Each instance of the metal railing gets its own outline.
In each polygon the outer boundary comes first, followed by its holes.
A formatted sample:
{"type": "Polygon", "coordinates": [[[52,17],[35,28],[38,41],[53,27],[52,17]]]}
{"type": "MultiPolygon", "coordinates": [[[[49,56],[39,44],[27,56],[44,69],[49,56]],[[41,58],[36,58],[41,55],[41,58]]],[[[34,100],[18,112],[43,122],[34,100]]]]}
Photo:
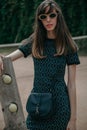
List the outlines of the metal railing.
{"type": "MultiPolygon", "coordinates": [[[[12,43],[8,44],[2,44],[1,43],[0,48],[13,47],[17,47],[21,45],[23,43],[12,43]]],[[[78,40],[87,38],[87,35],[83,35],[85,36],[81,36],[73,37],[73,40],[78,40]]]]}
{"type": "Polygon", "coordinates": [[[73,40],[78,40],[87,38],[87,35],[83,35],[85,36],[81,36],[73,37],[73,40]]]}
{"type": "Polygon", "coordinates": [[[1,43],[0,48],[13,47],[17,47],[22,44],[20,43],[11,43],[9,44],[5,43],[7,44],[2,44],[1,43]]]}

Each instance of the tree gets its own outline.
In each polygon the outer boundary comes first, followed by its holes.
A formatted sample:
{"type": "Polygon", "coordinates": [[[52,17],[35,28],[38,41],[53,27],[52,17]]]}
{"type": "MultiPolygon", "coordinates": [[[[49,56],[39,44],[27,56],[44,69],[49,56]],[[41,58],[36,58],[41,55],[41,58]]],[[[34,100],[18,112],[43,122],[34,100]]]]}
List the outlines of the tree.
{"type": "MultiPolygon", "coordinates": [[[[0,0],[0,43],[6,43],[19,42],[23,39],[29,36],[33,31],[33,26],[35,18],[36,9],[38,6],[43,0],[8,0],[0,0]]],[[[67,24],[72,35],[75,36],[82,35],[86,35],[87,33],[87,12],[86,14],[87,7],[86,0],[72,0],[74,1],[68,0],[54,0],[58,3],[62,10],[66,23],[67,24]]]]}

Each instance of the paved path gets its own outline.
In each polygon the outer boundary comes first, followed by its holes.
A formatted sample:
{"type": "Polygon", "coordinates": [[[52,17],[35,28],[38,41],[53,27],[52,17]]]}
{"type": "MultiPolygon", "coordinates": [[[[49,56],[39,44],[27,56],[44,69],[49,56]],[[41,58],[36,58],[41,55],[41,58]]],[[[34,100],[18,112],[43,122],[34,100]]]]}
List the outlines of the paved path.
{"type": "MultiPolygon", "coordinates": [[[[80,57],[81,64],[78,66],[77,67],[77,82],[76,80],[77,84],[77,113],[78,117],[77,122],[77,130],[87,130],[87,100],[86,102],[87,98],[87,57],[80,57]]],[[[32,57],[30,57],[26,59],[22,58],[13,63],[14,67],[17,80],[19,90],[23,106],[24,114],[26,119],[27,114],[25,108],[27,98],[32,88],[33,82],[33,62],[31,58],[32,57]]],[[[1,105],[0,107],[0,130],[2,130],[4,127],[4,121],[3,116],[1,110],[1,105]]]]}

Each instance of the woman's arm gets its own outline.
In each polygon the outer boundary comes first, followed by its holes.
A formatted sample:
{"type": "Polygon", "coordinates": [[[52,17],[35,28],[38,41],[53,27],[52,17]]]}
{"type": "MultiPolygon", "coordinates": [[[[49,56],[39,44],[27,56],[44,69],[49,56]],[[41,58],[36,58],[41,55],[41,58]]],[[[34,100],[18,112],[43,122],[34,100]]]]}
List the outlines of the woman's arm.
{"type": "Polygon", "coordinates": [[[71,115],[70,120],[76,120],[76,108],[77,110],[76,101],[76,65],[69,65],[68,68],[68,82],[67,83],[69,96],[71,109],[71,115]]]}
{"type": "Polygon", "coordinates": [[[8,55],[4,56],[1,54],[0,55],[0,74],[3,68],[3,64],[2,57],[6,57],[11,58],[12,61],[16,60],[24,56],[25,57],[26,57],[31,54],[32,50],[31,52],[32,40],[32,34],[31,36],[23,40],[22,41],[21,43],[23,44],[16,50],[8,55]]]}
{"type": "Polygon", "coordinates": [[[3,64],[2,57],[6,57],[11,58],[12,62],[13,61],[24,56],[24,55],[18,48],[17,50],[13,52],[6,56],[0,55],[0,75],[3,69],[3,64]]]}
{"type": "Polygon", "coordinates": [[[8,57],[11,58],[12,61],[16,60],[24,56],[22,52],[18,49],[17,50],[13,52],[6,56],[4,57],[8,57]]]}
{"type": "Polygon", "coordinates": [[[71,112],[70,119],[67,126],[66,130],[76,130],[76,111],[77,107],[76,102],[76,65],[69,65],[68,68],[68,83],[67,84],[69,96],[70,102],[71,112]]]}

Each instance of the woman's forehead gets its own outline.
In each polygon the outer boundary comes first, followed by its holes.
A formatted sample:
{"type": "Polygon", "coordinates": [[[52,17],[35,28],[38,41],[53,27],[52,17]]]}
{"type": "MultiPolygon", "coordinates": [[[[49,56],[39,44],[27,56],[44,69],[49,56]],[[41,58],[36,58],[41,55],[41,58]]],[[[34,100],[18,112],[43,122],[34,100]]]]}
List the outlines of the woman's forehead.
{"type": "Polygon", "coordinates": [[[56,9],[55,8],[51,6],[47,6],[46,8],[42,9],[41,13],[45,13],[48,14],[52,12],[56,12],[56,9]]]}
{"type": "Polygon", "coordinates": [[[45,13],[47,14],[51,12],[53,12],[54,8],[53,8],[49,6],[45,9],[45,13]]]}

